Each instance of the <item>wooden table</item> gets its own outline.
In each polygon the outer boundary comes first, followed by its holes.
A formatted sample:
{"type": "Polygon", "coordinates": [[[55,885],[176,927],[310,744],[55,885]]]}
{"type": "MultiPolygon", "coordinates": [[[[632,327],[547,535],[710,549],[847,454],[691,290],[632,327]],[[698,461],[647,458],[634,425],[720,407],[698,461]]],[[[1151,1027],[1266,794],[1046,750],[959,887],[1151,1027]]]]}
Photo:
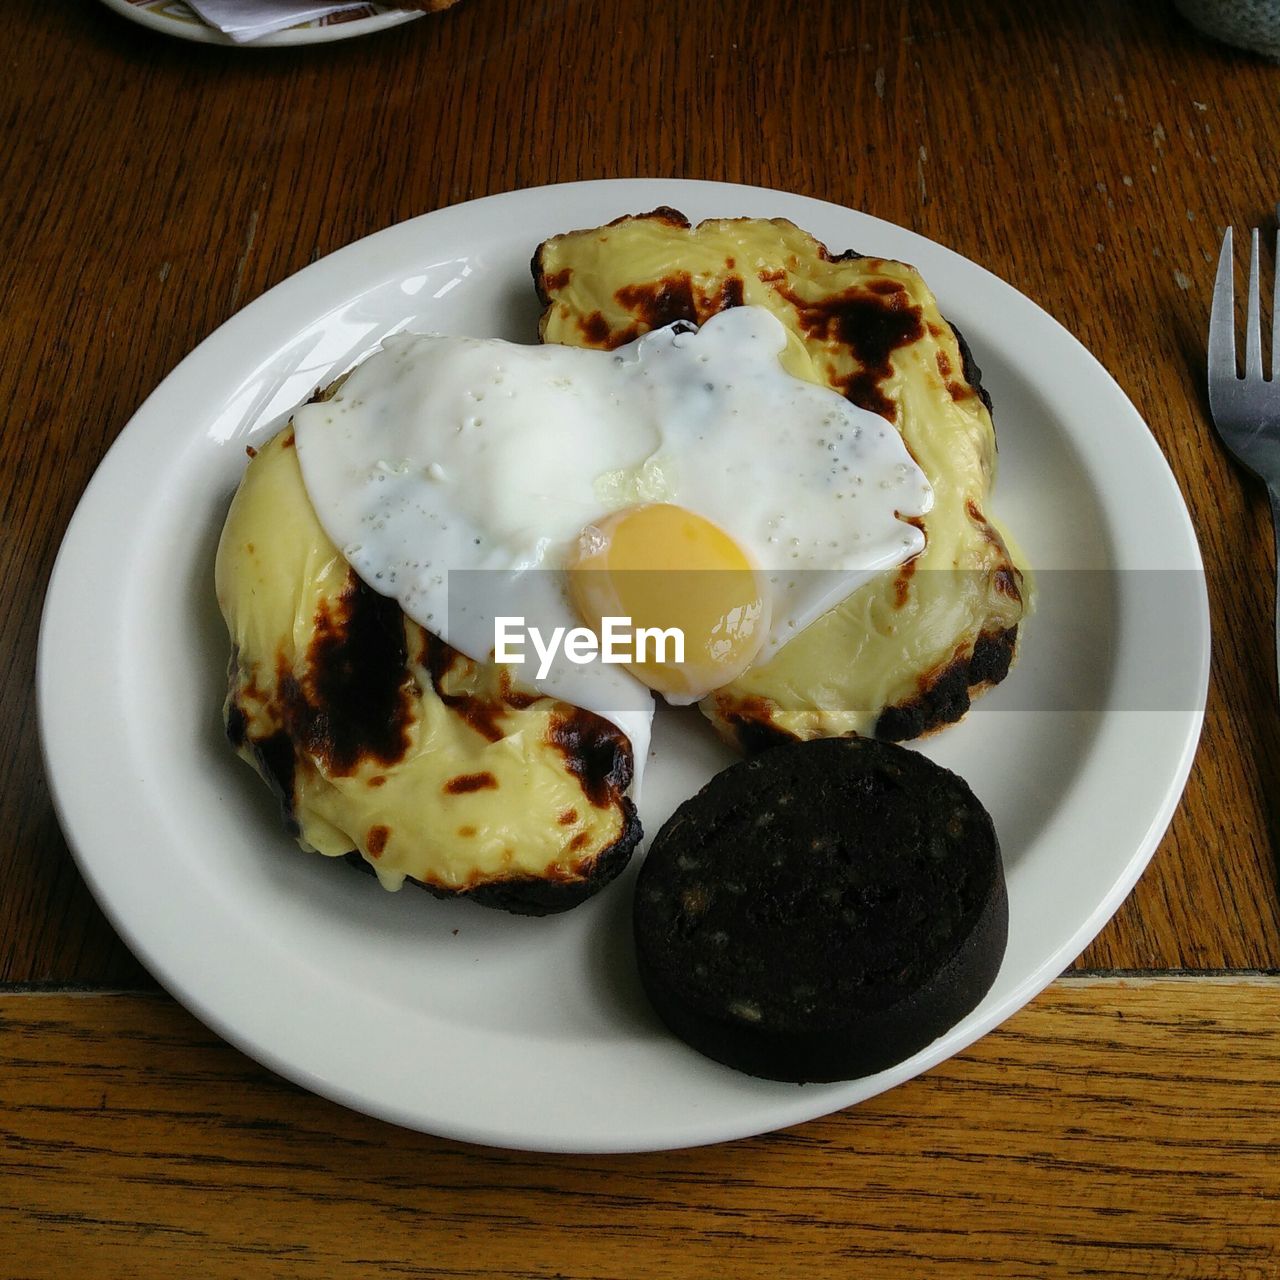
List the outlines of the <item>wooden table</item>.
{"type": "Polygon", "coordinates": [[[1280,739],[1272,651],[1272,540],[1264,493],[1225,461],[1210,432],[1200,375],[1210,284],[1222,225],[1267,224],[1280,188],[1280,68],[1204,40],[1159,0],[1060,3],[728,0],[466,0],[458,9],[361,40],[300,50],[234,51],[178,43],[129,24],[91,0],[9,0],[0,102],[5,423],[0,434],[0,832],[0,1276],[610,1276],[733,1275],[1280,1277],[1280,924],[1275,837],[1280,815],[1280,739]],[[61,534],[95,465],[145,395],[189,349],[260,292],[342,244],[412,215],[495,191],[562,180],[628,175],[706,177],[773,186],[833,200],[915,229],[986,265],[1048,309],[1098,355],[1147,419],[1186,496],[1206,560],[1216,648],[1203,741],[1181,806],[1147,874],[1073,971],[975,1048],[890,1095],[799,1129],[728,1146],[637,1157],[546,1157],[470,1148],[394,1129],[303,1093],[226,1047],[159,991],[96,909],[59,835],[38,757],[32,677],[41,599],[61,534]]]}

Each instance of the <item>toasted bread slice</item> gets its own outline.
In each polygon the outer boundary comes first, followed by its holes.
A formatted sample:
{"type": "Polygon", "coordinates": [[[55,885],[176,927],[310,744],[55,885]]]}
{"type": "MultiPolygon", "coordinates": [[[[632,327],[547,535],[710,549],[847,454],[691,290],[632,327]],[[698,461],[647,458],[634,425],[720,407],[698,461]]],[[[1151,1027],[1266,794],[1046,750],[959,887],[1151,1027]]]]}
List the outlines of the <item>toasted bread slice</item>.
{"type": "Polygon", "coordinates": [[[611,349],[677,319],[700,323],[729,306],[760,305],[776,314],[790,332],[783,362],[793,374],[827,385],[894,424],[934,489],[934,507],[920,522],[928,541],[920,556],[866,584],[795,637],[772,657],[705,699],[701,708],[725,735],[749,751],[781,741],[858,733],[898,740],[920,736],[964,716],[973,694],[1003,679],[1014,656],[1029,585],[987,510],[997,461],[991,407],[970,352],[915,268],[892,260],[829,251],[825,245],[785,220],[713,219],[694,226],[678,211],[663,208],[601,227],[558,235],[539,246],[531,266],[544,311],[539,326],[543,341],[611,349]]]}
{"type": "Polygon", "coordinates": [[[233,642],[224,720],[232,745],[277,794],[286,826],[302,846],[333,857],[355,852],[389,889],[408,878],[443,896],[465,894],[483,903],[530,915],[570,908],[609,881],[625,866],[641,832],[627,790],[632,772],[631,744],[616,727],[584,710],[513,686],[502,667],[471,661],[406,617],[396,602],[365,587],[321,528],[304,486],[290,426],[254,455],[233,501],[220,540],[216,569],[217,596],[233,642]]]}

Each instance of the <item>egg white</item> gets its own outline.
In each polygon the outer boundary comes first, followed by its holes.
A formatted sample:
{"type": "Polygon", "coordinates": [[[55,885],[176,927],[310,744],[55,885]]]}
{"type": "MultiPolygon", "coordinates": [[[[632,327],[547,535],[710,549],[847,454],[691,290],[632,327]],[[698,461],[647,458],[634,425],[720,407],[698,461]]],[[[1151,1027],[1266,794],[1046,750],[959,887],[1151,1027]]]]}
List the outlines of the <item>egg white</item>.
{"type": "MultiPolygon", "coordinates": [[[[787,340],[782,323],[762,307],[740,307],[714,315],[700,330],[681,324],[658,330],[612,352],[432,335],[396,335],[353,371],[331,399],[298,409],[294,427],[303,479],[322,526],[367,584],[398,601],[409,616],[476,661],[491,658],[496,616],[520,616],[545,635],[581,624],[565,590],[564,561],[583,528],[611,511],[641,502],[672,502],[717,523],[740,544],[762,573],[771,619],[762,660],[874,575],[922,551],[925,535],[902,518],[927,513],[933,493],[893,426],[826,388],[788,375],[777,359],[787,340]]],[[[541,680],[525,665],[521,682],[610,719],[632,740],[637,786],[648,747],[652,697],[622,666],[571,663],[561,654],[541,680]]]]}

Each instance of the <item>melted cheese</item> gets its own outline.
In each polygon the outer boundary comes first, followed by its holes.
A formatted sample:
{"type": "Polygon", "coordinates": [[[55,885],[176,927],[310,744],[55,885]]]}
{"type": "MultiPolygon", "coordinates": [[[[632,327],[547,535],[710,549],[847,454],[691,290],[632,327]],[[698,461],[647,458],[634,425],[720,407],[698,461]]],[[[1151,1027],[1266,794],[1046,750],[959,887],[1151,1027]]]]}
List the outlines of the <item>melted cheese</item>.
{"type": "Polygon", "coordinates": [[[299,733],[290,705],[314,677],[313,660],[324,619],[339,613],[355,584],[354,574],[322,529],[304,489],[290,427],[272,440],[250,463],[230,509],[219,544],[215,572],[217,596],[234,646],[227,712],[242,729],[239,754],[263,773],[262,747],[284,734],[293,758],[292,814],[302,847],[333,857],[358,848],[387,888],[398,888],[406,876],[448,891],[524,876],[566,881],[580,877],[584,865],[624,834],[625,804],[617,795],[595,805],[570,765],[582,766],[555,743],[558,726],[571,709],[551,698],[512,694],[497,667],[457,657],[437,684],[421,659],[429,639],[418,625],[401,617],[407,655],[404,677],[404,751],[389,762],[372,756],[336,763],[299,733]],[[468,708],[491,716],[492,732],[484,733],[468,708]]]}
{"type": "Polygon", "coordinates": [[[872,731],[884,709],[911,703],[954,661],[967,659],[981,635],[999,635],[1017,626],[1025,611],[1026,587],[1002,537],[985,513],[996,470],[995,436],[989,410],[965,378],[958,340],[917,271],[904,263],[874,258],[833,258],[818,241],[785,220],[712,220],[691,229],[678,215],[663,211],[546,241],[534,263],[547,306],[540,327],[544,341],[610,347],[651,326],[683,317],[700,323],[725,306],[748,304],[772,309],[789,331],[784,363],[792,373],[840,390],[856,402],[891,417],[934,491],[934,505],[922,521],[928,543],[906,568],[882,574],[829,611],[774,655],[704,701],[703,710],[727,733],[735,719],[764,720],[799,738],[872,731]]]}

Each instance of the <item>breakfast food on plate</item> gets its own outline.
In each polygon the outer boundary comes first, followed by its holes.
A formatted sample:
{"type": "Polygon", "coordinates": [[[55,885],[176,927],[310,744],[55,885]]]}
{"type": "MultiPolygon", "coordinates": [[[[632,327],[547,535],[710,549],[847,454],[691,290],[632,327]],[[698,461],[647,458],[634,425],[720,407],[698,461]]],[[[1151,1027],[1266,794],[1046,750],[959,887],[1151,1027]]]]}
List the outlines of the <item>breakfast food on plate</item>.
{"type": "Polygon", "coordinates": [[[395,335],[309,405],[250,463],[225,525],[217,565],[218,594],[235,646],[226,725],[237,748],[278,790],[302,844],[332,855],[357,850],[390,888],[407,876],[443,892],[468,892],[516,907],[570,905],[605,880],[636,842],[629,782],[638,783],[648,751],[653,685],[674,702],[690,702],[718,688],[871,577],[919,552],[924,537],[902,518],[927,512],[933,494],[893,429],[830,390],[788,375],[778,362],[786,331],[765,309],[740,307],[705,324],[662,329],[612,352],[441,336],[395,335]],[[613,617],[634,628],[634,647],[614,665],[578,663],[568,641],[613,617]],[[647,661],[640,639],[652,576],[632,569],[658,567],[657,593],[687,650],[647,661]],[[539,666],[514,667],[498,624],[518,623],[535,642],[555,641],[539,666]],[[805,575],[761,572],[775,543],[805,575]],[[849,516],[834,520],[838,500],[866,488],[849,516]],[[789,456],[788,474],[775,473],[776,449],[789,456]]]}
{"type": "MultiPolygon", "coordinates": [[[[544,342],[610,349],[675,320],[699,324],[740,305],[764,308],[780,319],[788,334],[783,364],[793,374],[837,390],[851,402],[893,424],[933,489],[933,507],[913,521],[926,537],[920,554],[851,592],[782,647],[706,697],[701,707],[723,733],[749,750],[787,740],[856,733],[901,740],[927,733],[964,715],[973,694],[1004,678],[1015,652],[1027,584],[988,508],[996,458],[989,402],[967,347],[939,311],[934,297],[914,268],[892,260],[832,253],[812,236],[783,220],[734,219],[705,221],[695,227],[676,211],[660,209],[597,228],[557,236],[541,244],[533,259],[534,280],[545,308],[539,329],[544,342]]],[[[786,474],[790,458],[772,458],[777,474],[786,474]]]]}
{"type": "Polygon", "coordinates": [[[364,584],[322,530],[303,485],[292,426],[272,439],[250,462],[224,525],[216,566],[217,594],[233,643],[225,720],[230,741],[276,792],[289,828],[304,846],[332,856],[356,849],[390,889],[409,877],[440,894],[464,893],[485,904],[536,915],[573,906],[623,869],[641,833],[628,792],[633,757],[626,737],[608,721],[563,702],[515,687],[501,667],[472,661],[405,616],[397,602],[364,584]]]}
{"type": "Polygon", "coordinates": [[[674,1032],[708,1057],[757,1076],[798,1082],[848,1079],[881,1071],[923,1049],[976,1007],[997,975],[1006,944],[1009,909],[999,848],[990,818],[962,779],[912,750],[871,739],[845,738],[793,743],[762,753],[719,774],[664,824],[639,871],[634,906],[635,939],[641,980],[658,1013],[674,1032]]]}
{"type": "MultiPolygon", "coordinates": [[[[970,359],[914,270],[889,260],[837,257],[789,223],[740,220],[690,225],[665,209],[545,242],[534,259],[543,345],[398,332],[317,395],[250,462],[225,522],[216,565],[217,594],[233,643],[225,722],[232,744],[277,793],[288,827],[304,848],[352,858],[393,890],[410,878],[433,891],[536,914],[572,907],[619,872],[640,838],[634,803],[648,758],[654,690],[674,704],[698,701],[725,734],[746,748],[854,733],[904,738],[962,715],[972,688],[1004,677],[1023,610],[1022,577],[985,512],[995,456],[990,414],[970,359]]],[[[836,749],[813,760],[855,759],[836,749]]]]}
{"type": "Polygon", "coordinates": [[[616,721],[640,753],[653,703],[643,680],[660,683],[670,701],[691,702],[719,687],[877,573],[919,553],[925,538],[907,519],[927,512],[933,496],[895,430],[831,391],[787,374],[777,360],[787,338],[780,322],[764,309],[743,307],[717,316],[696,332],[687,326],[659,330],[612,352],[453,337],[396,335],[354,369],[332,398],[295,414],[298,453],[306,488],[322,525],[365,582],[398,600],[408,615],[478,660],[495,648],[494,616],[516,617],[543,635],[613,616],[640,625],[647,588],[662,597],[665,624],[678,628],[689,652],[661,667],[632,662],[632,674],[566,662],[534,676],[537,686],[616,721]],[[728,593],[722,609],[706,609],[721,589],[728,593]],[[775,556],[792,572],[769,571],[775,556]]]}

